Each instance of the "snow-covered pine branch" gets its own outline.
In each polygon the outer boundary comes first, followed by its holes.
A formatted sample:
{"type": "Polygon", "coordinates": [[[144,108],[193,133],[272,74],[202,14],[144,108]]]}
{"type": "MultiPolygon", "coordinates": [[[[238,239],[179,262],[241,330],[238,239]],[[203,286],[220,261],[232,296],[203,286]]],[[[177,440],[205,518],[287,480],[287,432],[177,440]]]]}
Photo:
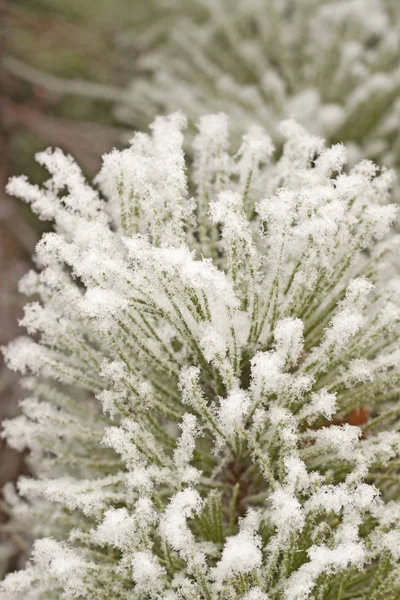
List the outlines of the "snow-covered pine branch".
{"type": "Polygon", "coordinates": [[[399,0],[302,0],[298,2],[285,0],[146,0],[149,17],[147,27],[141,20],[138,29],[120,37],[125,51],[141,57],[134,63],[144,74],[140,77],[137,73],[116,111],[117,116],[124,122],[147,125],[157,113],[183,110],[194,122],[205,112],[215,113],[222,110],[231,116],[235,138],[240,137],[252,123],[263,123],[271,135],[280,143],[282,139],[276,129],[277,120],[294,117],[311,132],[324,137],[332,143],[345,142],[351,150],[351,159],[369,158],[381,161],[390,167],[400,164],[400,153],[398,140],[400,68],[399,0]]]}
{"type": "Polygon", "coordinates": [[[341,144],[329,148],[293,121],[284,121],[279,129],[286,140],[281,156],[274,160],[272,142],[260,128],[248,130],[236,155],[229,154],[228,121],[223,114],[201,117],[194,145],[194,163],[185,163],[182,113],[155,119],[149,135],[137,132],[129,148],[106,155],[94,187],[87,184],[74,161],[59,150],[42,152],[36,158],[52,175],[41,189],[21,177],[10,180],[7,191],[27,201],[40,218],[54,220],[54,232],[45,234],[37,247],[37,272],[31,271],[21,281],[21,292],[32,297],[21,323],[29,333],[3,349],[8,365],[26,375],[20,416],[4,424],[4,436],[18,451],[28,447],[32,476],[19,479],[19,496],[8,486],[5,496],[14,513],[14,527],[29,528],[36,539],[26,570],[10,574],[1,585],[2,598],[31,600],[69,598],[126,600],[152,598],[167,600],[345,600],[349,598],[384,600],[399,595],[400,525],[399,349],[400,280],[391,276],[390,260],[398,248],[397,237],[386,237],[398,211],[389,199],[394,174],[365,160],[345,174],[346,152],[341,144]]]}

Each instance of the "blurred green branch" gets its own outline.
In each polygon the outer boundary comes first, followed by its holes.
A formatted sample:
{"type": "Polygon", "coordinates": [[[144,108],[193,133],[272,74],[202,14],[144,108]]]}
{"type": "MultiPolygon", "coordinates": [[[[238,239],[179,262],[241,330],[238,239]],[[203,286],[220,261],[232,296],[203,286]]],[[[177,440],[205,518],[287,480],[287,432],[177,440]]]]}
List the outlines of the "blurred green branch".
{"type": "Polygon", "coordinates": [[[64,79],[42,71],[23,62],[11,56],[4,56],[2,63],[3,67],[13,75],[33,85],[38,85],[54,93],[61,95],[76,95],[96,100],[103,100],[113,102],[122,102],[131,103],[130,95],[125,90],[115,87],[94,82],[86,81],[78,79],[64,79]]]}

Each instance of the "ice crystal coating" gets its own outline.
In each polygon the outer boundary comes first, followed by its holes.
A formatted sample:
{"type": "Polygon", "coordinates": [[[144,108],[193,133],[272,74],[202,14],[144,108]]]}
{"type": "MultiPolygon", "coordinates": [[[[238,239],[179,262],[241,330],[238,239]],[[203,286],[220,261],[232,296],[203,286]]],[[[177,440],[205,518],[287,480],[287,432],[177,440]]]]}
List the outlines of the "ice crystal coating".
{"type": "Polygon", "coordinates": [[[400,526],[399,478],[400,300],[398,277],[391,278],[390,257],[396,253],[397,237],[386,237],[398,211],[390,201],[391,173],[365,160],[345,173],[346,152],[341,144],[326,149],[323,142],[290,119],[279,127],[286,139],[280,158],[273,160],[271,141],[262,129],[249,128],[236,154],[229,153],[228,119],[221,113],[200,119],[192,162],[185,164],[182,114],[156,118],[149,135],[137,133],[128,149],[106,155],[94,188],[87,184],[73,159],[51,149],[37,156],[52,176],[40,189],[23,178],[11,179],[7,191],[29,202],[40,218],[54,220],[54,232],[44,234],[36,249],[38,270],[25,275],[20,291],[33,297],[20,323],[29,332],[3,350],[9,366],[25,374],[21,416],[5,422],[3,434],[13,448],[28,449],[32,476],[19,479],[18,494],[8,485],[4,495],[14,514],[14,525],[36,537],[26,570],[8,575],[1,587],[2,599],[44,599],[283,600],[343,600],[350,598],[385,600],[399,596],[400,526]]]}
{"type": "MultiPolygon", "coordinates": [[[[302,0],[298,2],[285,0],[148,0],[149,25],[121,39],[126,51],[139,51],[139,59],[134,63],[143,77],[136,75],[128,91],[131,101],[117,108],[117,115],[123,120],[134,124],[151,122],[154,114],[182,109],[194,123],[203,113],[224,111],[231,116],[236,135],[240,137],[251,124],[263,123],[274,138],[281,140],[276,128],[277,119],[293,117],[315,134],[321,135],[332,142],[347,142],[353,158],[362,156],[380,160],[390,167],[400,164],[400,151],[398,139],[400,69],[399,65],[400,53],[399,4],[397,0],[302,0]]],[[[253,148],[246,151],[263,151],[254,137],[253,148]]]]}

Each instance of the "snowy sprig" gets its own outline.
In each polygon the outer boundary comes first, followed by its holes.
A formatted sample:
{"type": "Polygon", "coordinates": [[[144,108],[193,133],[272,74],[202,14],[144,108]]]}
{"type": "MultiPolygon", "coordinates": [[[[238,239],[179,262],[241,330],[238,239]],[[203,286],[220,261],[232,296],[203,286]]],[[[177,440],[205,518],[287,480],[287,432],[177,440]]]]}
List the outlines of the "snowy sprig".
{"type": "Polygon", "coordinates": [[[37,270],[25,275],[20,290],[32,298],[20,323],[29,332],[3,350],[8,366],[23,373],[26,392],[19,417],[5,422],[3,434],[17,450],[28,449],[32,476],[19,479],[18,495],[8,486],[5,497],[14,514],[15,527],[30,527],[35,540],[26,570],[8,575],[2,585],[2,598],[44,599],[283,600],[343,600],[350,598],[385,600],[399,595],[400,528],[399,433],[400,350],[399,345],[400,298],[398,277],[391,277],[391,258],[396,252],[397,237],[386,236],[398,213],[390,199],[393,174],[365,160],[345,173],[346,152],[342,144],[326,149],[323,142],[290,119],[279,127],[286,140],[281,155],[273,160],[271,139],[259,128],[250,127],[236,153],[229,153],[228,119],[222,114],[201,117],[194,145],[194,161],[186,164],[183,151],[185,119],[180,113],[155,120],[149,135],[137,133],[128,149],[105,156],[95,187],[88,186],[73,159],[51,149],[37,157],[52,175],[41,189],[22,178],[11,179],[7,190],[28,202],[41,219],[53,218],[54,232],[44,234],[37,247],[37,270]]]}
{"type": "MultiPolygon", "coordinates": [[[[333,142],[348,142],[352,158],[363,156],[381,160],[389,167],[400,164],[398,136],[400,69],[399,9],[397,0],[304,0],[300,2],[281,0],[189,0],[177,0],[168,3],[161,0],[148,1],[150,17],[148,26],[122,38],[126,51],[134,48],[139,57],[135,64],[142,76],[136,75],[128,91],[131,101],[117,107],[117,117],[135,125],[150,122],[160,110],[166,112],[182,109],[194,122],[205,112],[225,112],[231,116],[236,136],[241,136],[251,124],[263,123],[276,140],[282,141],[275,127],[278,119],[293,117],[315,134],[321,135],[333,142]]],[[[258,145],[253,138],[254,151],[258,145]]]]}

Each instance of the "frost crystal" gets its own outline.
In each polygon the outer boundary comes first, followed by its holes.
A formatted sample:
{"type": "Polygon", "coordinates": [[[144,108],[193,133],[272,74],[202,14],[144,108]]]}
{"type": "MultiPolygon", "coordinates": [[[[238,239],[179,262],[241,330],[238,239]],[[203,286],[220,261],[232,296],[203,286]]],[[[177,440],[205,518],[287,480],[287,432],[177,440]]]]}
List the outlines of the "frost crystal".
{"type": "Polygon", "coordinates": [[[28,449],[31,474],[4,491],[14,517],[9,526],[32,534],[32,553],[24,571],[10,574],[1,585],[1,597],[8,600],[108,599],[213,600],[340,600],[351,598],[385,600],[399,596],[400,526],[399,480],[400,299],[398,278],[391,276],[396,237],[385,237],[398,212],[390,201],[391,173],[365,161],[345,171],[346,154],[341,144],[325,150],[324,143],[291,119],[279,127],[286,140],[277,160],[272,158],[272,142],[262,129],[251,127],[236,150],[229,153],[228,118],[221,114],[202,117],[187,165],[183,153],[185,118],[179,113],[155,121],[149,134],[136,133],[129,148],[106,155],[94,189],[86,183],[73,159],[50,149],[37,158],[52,174],[41,190],[23,178],[12,179],[7,190],[27,201],[41,218],[54,220],[54,232],[45,234],[37,247],[38,273],[31,272],[21,281],[21,291],[33,297],[20,323],[29,332],[3,350],[8,366],[25,374],[21,415],[4,423],[3,436],[18,450],[28,449]]]}

